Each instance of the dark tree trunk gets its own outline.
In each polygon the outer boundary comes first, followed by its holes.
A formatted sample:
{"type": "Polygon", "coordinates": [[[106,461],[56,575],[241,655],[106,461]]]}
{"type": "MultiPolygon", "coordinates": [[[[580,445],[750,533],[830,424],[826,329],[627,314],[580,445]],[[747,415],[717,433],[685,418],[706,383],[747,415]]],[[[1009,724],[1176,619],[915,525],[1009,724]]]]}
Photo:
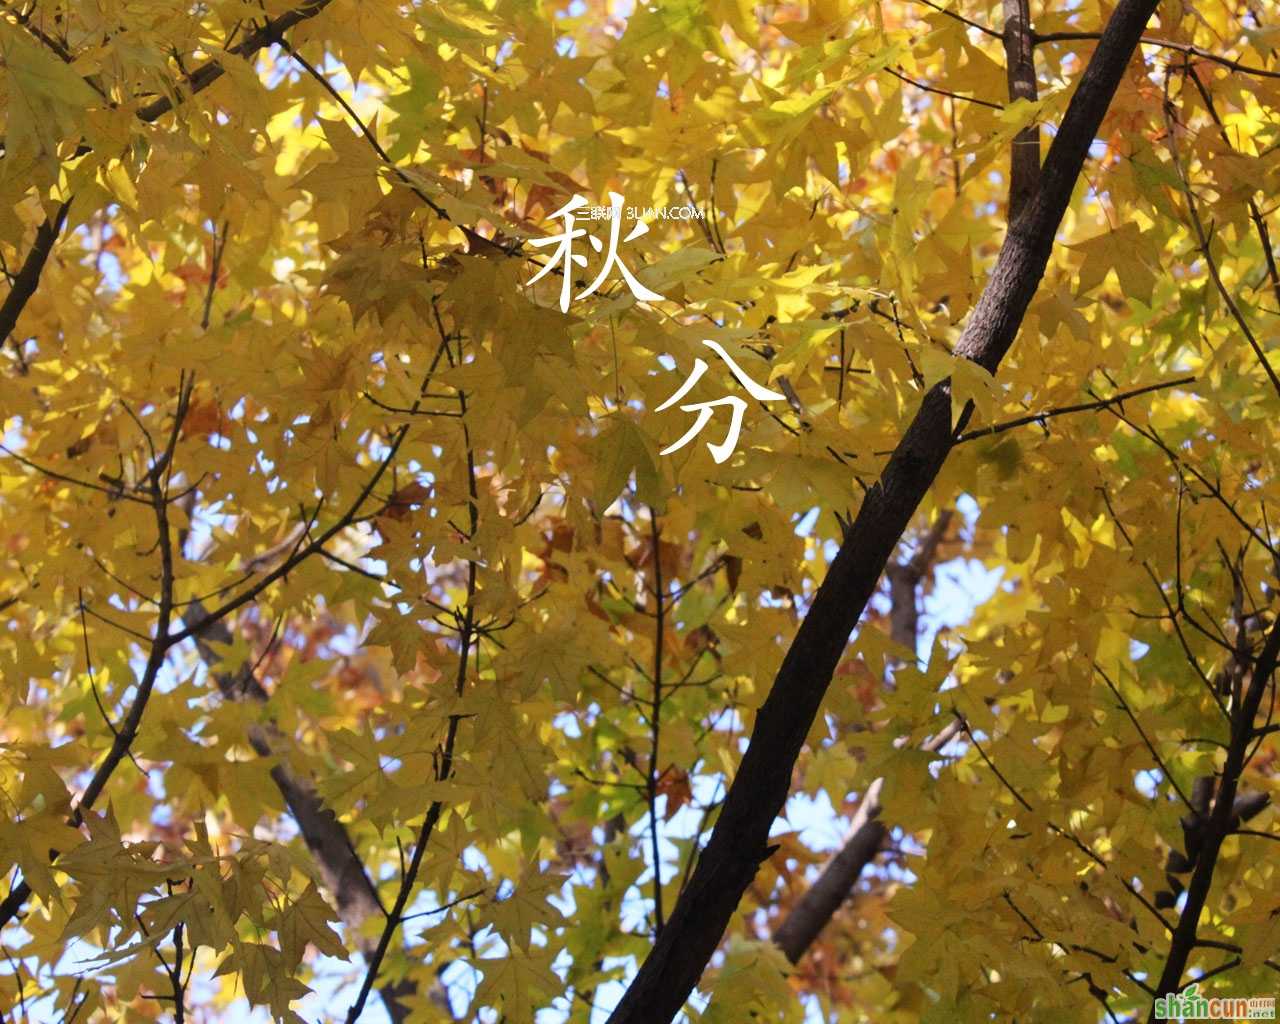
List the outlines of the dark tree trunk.
{"type": "MultiPolygon", "coordinates": [[[[949,382],[942,382],[928,392],[877,484],[868,493],[786,655],[766,701],[757,714],[750,742],[711,836],[662,933],[609,1020],[610,1024],[666,1024],[679,1012],[701,976],[760,863],[770,855],[769,830],[787,798],[792,770],[845,646],[905,528],[945,460],[953,442],[949,382]]],[[[1121,0],[1105,29],[1050,148],[1037,189],[1011,225],[993,271],[955,350],[993,372],[1011,345],[1045,269],[1058,228],[1090,146],[1157,0],[1121,0]]]]}

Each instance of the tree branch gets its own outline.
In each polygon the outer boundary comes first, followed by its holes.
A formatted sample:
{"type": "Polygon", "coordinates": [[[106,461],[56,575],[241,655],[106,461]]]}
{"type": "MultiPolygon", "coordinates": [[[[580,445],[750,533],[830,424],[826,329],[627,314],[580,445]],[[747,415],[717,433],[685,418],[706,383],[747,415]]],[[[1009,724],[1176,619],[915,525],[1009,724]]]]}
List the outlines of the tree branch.
{"type": "Polygon", "coordinates": [[[657,811],[657,800],[660,777],[658,766],[660,756],[663,668],[663,655],[667,608],[660,557],[660,525],[654,509],[649,507],[654,580],[653,589],[656,604],[655,613],[654,657],[652,683],[652,708],[650,716],[651,736],[651,748],[646,783],[646,791],[650,823],[651,854],[653,859],[654,929],[655,940],[661,934],[665,923],[663,908],[660,844],[660,829],[657,811]]]}
{"type": "Polygon", "coordinates": [[[993,38],[999,39],[1003,37],[1000,33],[989,27],[969,19],[950,9],[941,6],[931,0],[915,0],[918,2],[965,25],[993,38]]]}
{"type": "MultiPolygon", "coordinates": [[[[888,833],[887,827],[878,820],[881,810],[880,799],[884,778],[876,778],[868,788],[853,819],[844,845],[826,864],[817,878],[774,933],[773,939],[792,965],[798,962],[849,895],[864,869],[875,859],[888,833]]],[[[935,752],[945,746],[961,729],[960,720],[953,719],[937,733],[920,745],[921,750],[935,752]]]]}
{"type": "Polygon", "coordinates": [[[1166,96],[1164,112],[1168,128],[1166,136],[1171,155],[1187,204],[1191,223],[1211,277],[1228,310],[1245,337],[1276,392],[1280,396],[1280,377],[1272,366],[1235,300],[1223,282],[1216,262],[1211,251],[1210,239],[1205,230],[1190,181],[1190,168],[1183,166],[1177,142],[1177,126],[1173,121],[1172,102],[1168,97],[1168,74],[1165,79],[1166,96]]]}
{"type": "MultiPolygon", "coordinates": [[[[1139,45],[1151,46],[1173,50],[1221,65],[1241,73],[1272,78],[1280,78],[1280,72],[1246,65],[1232,58],[1222,56],[1190,44],[1149,37],[1144,37],[1139,40],[1139,45]]],[[[1100,39],[1099,33],[1066,31],[1047,33],[1035,33],[1032,38],[1035,45],[1052,42],[1069,41],[1094,41],[1100,39]]]]}
{"type": "MultiPolygon", "coordinates": [[[[330,4],[333,0],[309,0],[307,2],[268,21],[227,52],[246,59],[252,57],[259,51],[281,41],[282,33],[300,23],[316,16],[330,4]]],[[[225,72],[219,60],[213,59],[203,65],[191,74],[184,83],[189,96],[199,93],[217,81],[225,72]]],[[[139,109],[137,116],[141,120],[150,123],[175,108],[174,98],[161,97],[139,109]]],[[[178,102],[184,98],[179,93],[178,102]]]]}
{"type": "MultiPolygon", "coordinates": [[[[366,920],[386,917],[385,909],[344,825],[329,808],[325,807],[311,782],[294,774],[281,758],[269,772],[320,870],[322,880],[334,899],[340,917],[350,934],[359,934],[366,920]]],[[[221,658],[212,645],[233,643],[232,633],[224,620],[208,621],[193,637],[199,654],[225,700],[265,703],[269,695],[255,677],[252,663],[246,660],[235,672],[220,667],[221,658]]],[[[412,993],[416,987],[408,980],[382,987],[380,993],[393,1024],[400,1024],[410,1011],[399,999],[412,993]]],[[[270,726],[252,725],[247,735],[251,746],[261,757],[277,757],[277,732],[270,726]]],[[[199,602],[192,602],[184,612],[184,625],[206,622],[206,614],[199,602]]],[[[371,955],[374,943],[361,937],[356,944],[365,956],[371,955]]]]}
{"type": "Polygon", "coordinates": [[[891,67],[884,67],[886,72],[903,82],[930,93],[980,105],[997,110],[1004,109],[1001,104],[980,98],[956,93],[915,79],[891,67]]]}
{"type": "MultiPolygon", "coordinates": [[[[184,375],[181,379],[173,426],[163,455],[152,452],[150,471],[147,476],[151,506],[155,517],[161,561],[161,575],[156,628],[130,709],[123,722],[113,730],[113,743],[97,767],[69,819],[70,826],[77,829],[84,821],[85,812],[91,809],[119,765],[126,757],[137,734],[149,699],[171,646],[169,630],[174,604],[175,576],[171,530],[168,518],[167,468],[171,467],[181,428],[189,404],[194,378],[184,375]]],[[[25,878],[16,884],[0,906],[0,929],[17,915],[32,891],[25,878]]]]}
{"type": "MultiPolygon", "coordinates": [[[[72,198],[68,198],[60,207],[52,220],[47,218],[38,230],[35,243],[29,252],[0,310],[0,344],[9,336],[26,304],[34,293],[54,242],[64,223],[72,198]]],[[[330,4],[331,0],[308,0],[310,1],[271,20],[228,52],[246,59],[280,39],[282,33],[293,26],[313,17],[330,4]]],[[[190,97],[206,89],[225,73],[220,61],[211,60],[192,73],[184,83],[190,97]]],[[[136,116],[145,123],[152,123],[174,108],[175,101],[169,97],[161,97],[138,110],[136,116]]],[[[76,157],[90,152],[90,147],[83,146],[76,150],[76,157]]]]}
{"type": "MultiPolygon", "coordinates": [[[[23,309],[37,288],[40,276],[49,258],[54,243],[64,224],[70,204],[68,199],[60,205],[52,220],[46,218],[37,230],[35,240],[14,280],[9,292],[0,308],[0,344],[11,334],[23,309]]],[[[21,357],[22,340],[14,339],[21,357]]]]}
{"type": "MultiPolygon", "coordinates": [[[[1247,198],[1247,206],[1260,243],[1278,310],[1280,310],[1280,270],[1277,266],[1269,230],[1263,216],[1252,195],[1247,198]]],[[[1218,113],[1211,94],[1199,77],[1194,68],[1187,65],[1186,73],[1198,91],[1228,150],[1234,154],[1235,150],[1225,126],[1218,113]]]]}
{"type": "Polygon", "coordinates": [[[1107,409],[1114,405],[1119,405],[1129,399],[1153,392],[1195,383],[1197,379],[1193,375],[1170,381],[1153,384],[1137,388],[1103,399],[1054,408],[963,433],[956,437],[956,444],[964,443],[1034,423],[1043,424],[1046,419],[1081,412],[1107,409]]]}
{"type": "MultiPolygon", "coordinates": [[[[899,539],[950,450],[953,433],[949,381],[931,388],[876,485],[868,491],[858,514],[818,590],[756,719],[747,749],[707,845],[656,944],[609,1019],[610,1024],[664,1024],[675,1016],[696,984],[761,861],[769,855],[768,831],[787,798],[792,770],[843,651],[899,539]]],[[[1146,23],[1155,9],[1156,0],[1120,0],[1070,103],[1043,167],[1040,186],[1007,234],[992,275],[956,346],[956,354],[994,371],[1012,343],[1046,267],[1054,239],[1085,158],[1146,23]]]]}
{"type": "Polygon", "coordinates": [[[916,594],[917,589],[929,570],[937,554],[937,550],[950,527],[954,514],[952,510],[946,509],[940,513],[920,542],[914,554],[906,561],[888,566],[885,574],[889,583],[890,593],[890,635],[895,642],[911,651],[914,659],[917,647],[919,611],[916,594]]]}
{"type": "MultiPolygon", "coordinates": [[[[1186,892],[1186,901],[1173,933],[1170,949],[1156,991],[1157,997],[1178,991],[1190,955],[1198,945],[1197,928],[1211,885],[1221,845],[1234,826],[1236,793],[1247,758],[1248,747],[1253,735],[1253,723],[1270,679],[1276,670],[1280,649],[1280,616],[1272,624],[1262,650],[1254,663],[1249,686],[1240,704],[1232,709],[1232,733],[1217,795],[1207,822],[1198,859],[1186,892]]],[[[1155,1021],[1154,1005],[1148,1021],[1155,1021]]]]}
{"type": "MultiPolygon", "coordinates": [[[[1005,51],[1010,102],[1022,99],[1034,102],[1038,95],[1030,17],[1029,0],[1002,0],[1004,23],[1003,44],[1005,51]]],[[[1011,143],[1008,212],[1008,223],[1012,224],[1026,206],[1039,183],[1040,167],[1040,128],[1034,123],[1019,131],[1011,143]]]]}
{"type": "MultiPolygon", "coordinates": [[[[363,1010],[395,933],[405,920],[404,912],[412,894],[427,847],[445,806],[442,800],[431,801],[425,814],[409,863],[403,873],[396,897],[372,953],[367,956],[367,968],[356,999],[347,1011],[346,1024],[355,1024],[363,1010]]],[[[469,559],[466,589],[459,631],[459,653],[454,688],[455,695],[461,697],[466,687],[467,663],[472,645],[480,642],[475,619],[475,603],[478,579],[478,563],[469,559]]],[[[479,500],[475,457],[467,415],[468,405],[466,392],[460,389],[457,395],[467,464],[469,527],[466,535],[469,540],[475,537],[479,528],[479,500]]],[[[452,776],[459,725],[463,716],[451,714],[436,774],[436,781],[446,781],[452,776]]],[[[448,348],[450,336],[445,330],[437,311],[436,322],[442,338],[442,349],[452,364],[454,359],[448,348]]],[[[459,338],[458,362],[462,355],[462,342],[459,338]]],[[[429,383],[429,376],[421,388],[424,394],[429,383]]]]}

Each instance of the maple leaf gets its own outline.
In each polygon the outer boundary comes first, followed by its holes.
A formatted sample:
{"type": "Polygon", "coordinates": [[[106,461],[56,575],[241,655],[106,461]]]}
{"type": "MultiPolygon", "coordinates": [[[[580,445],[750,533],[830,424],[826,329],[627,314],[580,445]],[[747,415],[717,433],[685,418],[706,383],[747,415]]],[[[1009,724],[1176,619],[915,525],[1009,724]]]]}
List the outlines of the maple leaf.
{"type": "Polygon", "coordinates": [[[16,25],[5,19],[0,25],[0,49],[11,86],[9,101],[10,122],[7,130],[6,151],[21,153],[30,147],[43,157],[54,158],[60,142],[67,138],[78,142],[77,131],[84,122],[86,112],[102,100],[78,74],[16,25]]]}
{"type": "Polygon", "coordinates": [[[324,901],[314,883],[310,883],[301,896],[291,901],[281,918],[277,929],[280,937],[281,949],[286,958],[296,962],[301,960],[304,949],[309,943],[321,953],[347,960],[348,954],[339,936],[330,926],[333,916],[331,909],[324,901]]]}
{"type": "Polygon", "coordinates": [[[533,931],[537,927],[560,918],[560,911],[548,902],[547,897],[558,892],[565,878],[557,873],[544,871],[535,862],[527,865],[510,893],[494,901],[489,908],[489,917],[507,940],[517,948],[528,951],[533,931]]]}
{"type": "Polygon", "coordinates": [[[535,1010],[562,987],[561,981],[550,968],[555,954],[544,948],[537,948],[521,953],[515,953],[499,959],[485,959],[478,962],[485,978],[478,987],[474,999],[474,1005],[493,1007],[515,1020],[533,1020],[535,1010]]]}
{"type": "Polygon", "coordinates": [[[637,493],[654,496],[658,478],[656,466],[649,441],[630,419],[624,416],[614,416],[601,433],[594,446],[596,472],[593,499],[596,507],[602,510],[608,507],[627,484],[628,480],[635,474],[637,493]]]}

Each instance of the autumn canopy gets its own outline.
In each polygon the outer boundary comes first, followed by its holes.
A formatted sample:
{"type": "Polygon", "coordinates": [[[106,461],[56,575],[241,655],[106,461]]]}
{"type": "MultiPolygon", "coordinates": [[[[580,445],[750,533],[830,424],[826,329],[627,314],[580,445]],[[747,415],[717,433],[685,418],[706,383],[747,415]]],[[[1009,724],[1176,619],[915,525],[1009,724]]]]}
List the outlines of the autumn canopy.
{"type": "Polygon", "coordinates": [[[1144,1022],[1193,981],[1208,996],[1273,996],[1280,988],[1280,252],[1280,14],[1268,4],[989,0],[264,0],[13,0],[0,8],[0,1021],[339,1021],[504,1024],[1144,1022]]]}

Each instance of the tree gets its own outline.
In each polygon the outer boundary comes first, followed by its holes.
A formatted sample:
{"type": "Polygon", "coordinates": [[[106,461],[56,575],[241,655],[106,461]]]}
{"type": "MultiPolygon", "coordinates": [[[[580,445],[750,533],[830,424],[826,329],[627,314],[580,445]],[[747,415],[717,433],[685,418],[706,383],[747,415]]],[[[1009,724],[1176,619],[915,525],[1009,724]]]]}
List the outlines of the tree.
{"type": "Polygon", "coordinates": [[[5,814],[0,1011],[34,1020],[231,1019],[245,1001],[280,1019],[542,1021],[1054,1020],[1155,1019],[1155,1001],[1198,981],[1202,994],[1266,995],[1280,969],[1280,888],[1274,856],[1279,557],[1275,537],[1278,273],[1270,231],[1279,101],[1266,24],[1251,11],[1174,9],[1139,0],[1054,13],[1025,5],[659,3],[626,10],[598,2],[218,3],[187,7],[26,3],[0,15],[4,78],[0,439],[5,814]],[[633,274],[562,261],[548,244],[574,195],[600,207],[623,202],[621,221],[576,221],[633,274]],[[922,590],[956,601],[956,566],[980,565],[1000,581],[957,627],[942,629],[922,590]],[[711,453],[729,406],[686,446],[689,408],[742,393],[755,380],[734,455],[711,453]],[[703,359],[689,398],[668,402],[703,359]]]}

